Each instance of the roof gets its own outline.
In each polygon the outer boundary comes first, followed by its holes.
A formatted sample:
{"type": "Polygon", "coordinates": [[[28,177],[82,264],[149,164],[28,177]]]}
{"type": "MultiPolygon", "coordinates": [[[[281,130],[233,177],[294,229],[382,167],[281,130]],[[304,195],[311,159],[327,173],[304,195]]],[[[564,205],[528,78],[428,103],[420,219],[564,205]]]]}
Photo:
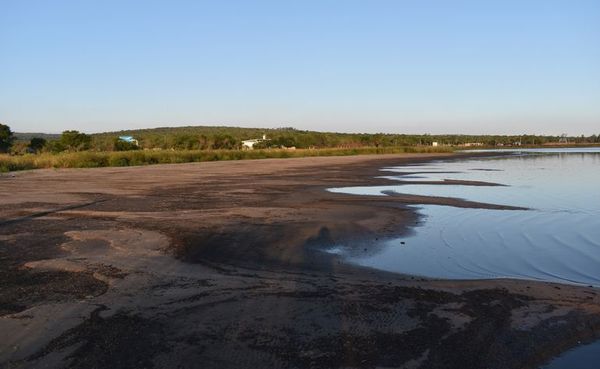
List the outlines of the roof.
{"type": "Polygon", "coordinates": [[[119,136],[119,140],[125,141],[128,142],[134,142],[137,140],[131,136],[119,136]]]}

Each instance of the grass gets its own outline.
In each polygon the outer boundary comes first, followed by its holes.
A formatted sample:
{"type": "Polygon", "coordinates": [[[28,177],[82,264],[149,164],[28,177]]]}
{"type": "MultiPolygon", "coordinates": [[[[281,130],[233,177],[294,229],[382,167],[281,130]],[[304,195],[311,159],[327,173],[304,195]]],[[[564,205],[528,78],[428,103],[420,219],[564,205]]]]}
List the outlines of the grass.
{"type": "Polygon", "coordinates": [[[388,147],[380,148],[372,147],[352,148],[308,149],[286,150],[279,149],[257,150],[175,150],[108,152],[97,152],[89,151],[54,154],[46,153],[41,154],[11,155],[0,155],[0,172],[49,168],[85,168],[131,166],[159,164],[181,163],[211,161],[303,157],[326,156],[341,156],[365,154],[423,153],[438,153],[453,152],[450,147],[411,147],[388,147]]]}

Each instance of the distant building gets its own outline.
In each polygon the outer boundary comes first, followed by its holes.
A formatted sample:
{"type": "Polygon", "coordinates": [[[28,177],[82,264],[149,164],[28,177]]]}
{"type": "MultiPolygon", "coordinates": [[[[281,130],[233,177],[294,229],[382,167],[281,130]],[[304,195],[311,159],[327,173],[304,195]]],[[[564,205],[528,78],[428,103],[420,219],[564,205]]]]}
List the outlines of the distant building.
{"type": "Polygon", "coordinates": [[[437,147],[438,146],[438,142],[434,142],[436,141],[432,142],[432,146],[437,147]]]}
{"type": "Polygon", "coordinates": [[[255,139],[243,140],[242,143],[242,148],[245,149],[254,149],[254,145],[260,143],[267,141],[268,141],[265,134],[264,136],[263,134],[262,139],[255,139]]]}
{"type": "Polygon", "coordinates": [[[138,140],[131,136],[119,136],[118,140],[123,141],[129,143],[136,144],[134,145],[139,146],[139,144],[138,140]]]}
{"type": "Polygon", "coordinates": [[[467,147],[478,146],[484,146],[484,144],[479,142],[474,142],[472,143],[465,143],[460,146],[464,146],[467,147]]]}

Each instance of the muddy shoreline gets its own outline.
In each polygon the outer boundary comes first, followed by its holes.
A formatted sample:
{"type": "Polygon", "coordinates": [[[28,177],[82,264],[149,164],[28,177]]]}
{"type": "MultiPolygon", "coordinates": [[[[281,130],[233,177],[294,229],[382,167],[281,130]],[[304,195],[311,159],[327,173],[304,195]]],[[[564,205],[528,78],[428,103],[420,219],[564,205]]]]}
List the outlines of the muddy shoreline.
{"type": "MultiPolygon", "coordinates": [[[[390,184],[380,169],[388,166],[485,154],[423,155],[397,155],[259,160],[142,167],[69,170],[41,170],[0,176],[0,365],[11,368],[66,367],[119,368],[233,368],[256,367],[315,368],[353,367],[454,368],[535,368],[557,354],[579,343],[600,337],[600,297],[594,288],[515,280],[440,281],[393,274],[348,265],[318,249],[341,242],[371,253],[376,241],[408,232],[421,221],[409,205],[422,203],[469,207],[499,208],[492,204],[472,203],[455,199],[400,195],[379,198],[329,193],[325,188],[390,184]]],[[[481,183],[463,183],[467,185],[496,185],[481,183]]]]}

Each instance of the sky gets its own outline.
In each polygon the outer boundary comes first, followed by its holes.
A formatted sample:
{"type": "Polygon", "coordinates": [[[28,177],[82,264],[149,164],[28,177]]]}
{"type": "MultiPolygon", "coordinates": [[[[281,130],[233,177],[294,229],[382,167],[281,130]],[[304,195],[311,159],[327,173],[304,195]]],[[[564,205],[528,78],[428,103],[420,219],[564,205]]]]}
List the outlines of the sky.
{"type": "Polygon", "coordinates": [[[97,0],[52,1],[0,0],[0,121],[18,132],[58,132],[73,128],[87,133],[163,126],[220,125],[251,127],[292,127],[311,130],[353,132],[503,134],[600,134],[600,0],[272,0],[157,1],[97,0]]]}

